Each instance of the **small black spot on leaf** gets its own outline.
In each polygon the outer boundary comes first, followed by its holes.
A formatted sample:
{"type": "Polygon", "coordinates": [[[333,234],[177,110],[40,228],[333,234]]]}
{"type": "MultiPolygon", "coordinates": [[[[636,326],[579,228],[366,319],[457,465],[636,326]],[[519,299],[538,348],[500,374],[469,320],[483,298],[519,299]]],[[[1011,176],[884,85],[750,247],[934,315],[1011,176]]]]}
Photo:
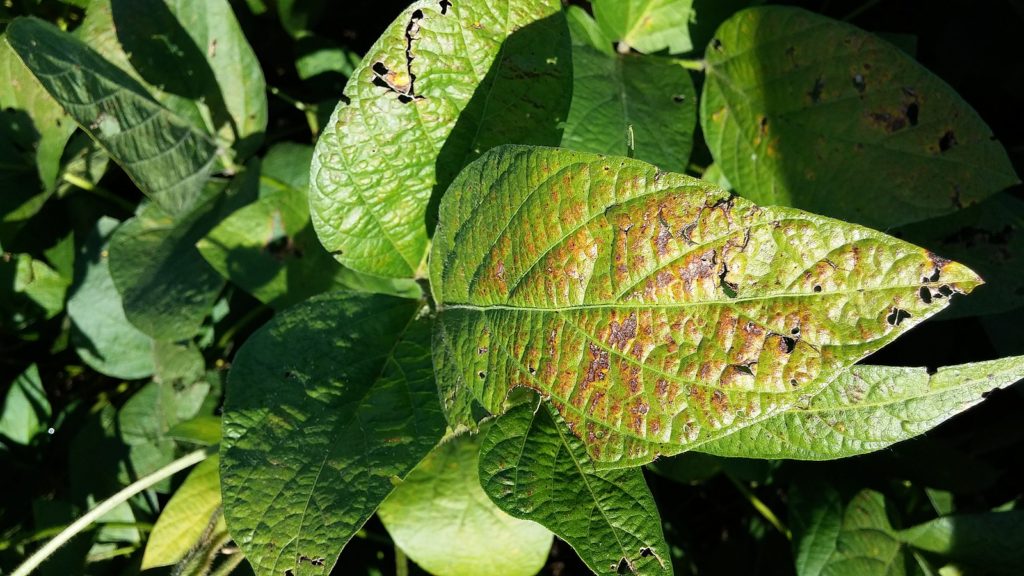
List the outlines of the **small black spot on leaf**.
{"type": "Polygon", "coordinates": [[[814,285],[813,290],[815,293],[819,293],[822,292],[822,286],[820,285],[814,285]]]}
{"type": "Polygon", "coordinates": [[[485,379],[486,377],[486,373],[483,371],[479,371],[477,375],[480,379],[485,379]]]}
{"type": "Polygon", "coordinates": [[[441,9],[441,14],[446,16],[448,8],[452,6],[452,2],[448,0],[440,0],[439,4],[441,9]]]}
{"type": "Polygon", "coordinates": [[[714,50],[718,51],[722,51],[723,47],[722,42],[717,38],[713,38],[710,44],[710,45],[714,50]]]}
{"type": "Polygon", "coordinates": [[[919,104],[916,102],[912,102],[906,107],[905,114],[911,126],[917,126],[918,122],[919,112],[919,104]]]}
{"type": "Polygon", "coordinates": [[[866,83],[864,77],[858,73],[853,76],[852,81],[855,88],[859,93],[863,94],[866,89],[866,83]]]}
{"type": "Polygon", "coordinates": [[[373,72],[377,74],[382,76],[388,74],[389,70],[383,63],[378,61],[378,62],[374,63],[372,67],[373,72]]]}
{"type": "Polygon", "coordinates": [[[819,76],[816,80],[814,85],[807,95],[811,98],[812,103],[816,103],[819,102],[825,85],[823,79],[819,76]]]}
{"type": "Polygon", "coordinates": [[[648,557],[653,556],[655,555],[653,551],[650,547],[645,547],[640,549],[640,556],[643,557],[648,557]]]}
{"type": "Polygon", "coordinates": [[[784,348],[784,353],[788,354],[792,353],[795,347],[796,343],[796,339],[789,337],[782,337],[782,341],[784,348]]]}
{"type": "Polygon", "coordinates": [[[941,285],[938,290],[941,295],[945,297],[949,297],[953,294],[953,290],[947,285],[941,285]]]}
{"type": "Polygon", "coordinates": [[[682,103],[686,100],[686,96],[679,94],[675,94],[672,99],[676,103],[682,103]]]}
{"type": "Polygon", "coordinates": [[[920,298],[925,304],[929,304],[932,302],[932,298],[930,289],[926,287],[921,287],[919,293],[920,298]]]}

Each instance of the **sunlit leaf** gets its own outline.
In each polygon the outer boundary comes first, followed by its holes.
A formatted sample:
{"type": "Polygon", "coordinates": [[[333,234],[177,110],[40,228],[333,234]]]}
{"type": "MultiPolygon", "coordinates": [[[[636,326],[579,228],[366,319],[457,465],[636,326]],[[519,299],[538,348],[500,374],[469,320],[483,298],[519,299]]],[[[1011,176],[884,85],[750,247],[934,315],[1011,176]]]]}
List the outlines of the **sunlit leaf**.
{"type": "Polygon", "coordinates": [[[680,53],[690,51],[693,47],[689,34],[688,26],[693,16],[692,0],[593,0],[594,15],[605,35],[641,52],[647,53],[656,52],[667,49],[670,53],[680,53]]]}
{"type": "Polygon", "coordinates": [[[466,163],[493,146],[508,143],[558,144],[560,137],[559,123],[565,120],[571,88],[569,39],[559,0],[501,0],[497,6],[487,0],[444,2],[421,0],[406,9],[373,46],[350,78],[343,97],[320,137],[311,168],[311,208],[314,227],[325,248],[347,267],[360,272],[388,277],[412,277],[424,262],[433,218],[428,206],[466,163]]]}
{"type": "Polygon", "coordinates": [[[183,559],[188,551],[197,544],[208,529],[218,533],[225,530],[223,518],[219,511],[221,500],[218,470],[219,458],[215,453],[194,468],[163,509],[147,540],[141,566],[143,570],[160,566],[172,565],[183,559]]]}
{"type": "Polygon", "coordinates": [[[37,433],[44,431],[51,415],[51,406],[41,382],[37,366],[34,363],[12,381],[0,410],[0,434],[14,442],[27,445],[37,433]]]}
{"type": "Polygon", "coordinates": [[[511,146],[492,151],[466,169],[443,198],[431,259],[432,291],[441,311],[435,326],[435,366],[451,424],[470,424],[473,403],[498,414],[509,388],[532,387],[551,401],[598,462],[631,465],[694,448],[785,410],[820,392],[847,367],[948,305],[949,297],[923,299],[922,292],[967,293],[981,282],[969,269],[879,232],[788,208],[759,207],[688,176],[662,172],[644,162],[561,150],[511,146]]]}

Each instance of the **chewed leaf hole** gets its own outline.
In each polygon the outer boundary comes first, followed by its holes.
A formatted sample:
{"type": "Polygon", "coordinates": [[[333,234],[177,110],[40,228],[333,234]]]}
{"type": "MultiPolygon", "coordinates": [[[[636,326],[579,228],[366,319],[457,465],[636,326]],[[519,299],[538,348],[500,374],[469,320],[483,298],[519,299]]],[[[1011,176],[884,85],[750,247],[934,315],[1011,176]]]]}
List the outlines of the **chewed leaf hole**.
{"type": "Polygon", "coordinates": [[[452,6],[452,2],[448,0],[440,0],[439,4],[441,9],[441,14],[446,16],[448,8],[452,6]]]}
{"type": "Polygon", "coordinates": [[[920,298],[925,304],[929,304],[932,302],[932,298],[930,289],[926,287],[921,287],[919,293],[920,298]]]}
{"type": "Polygon", "coordinates": [[[894,307],[886,319],[887,323],[892,326],[898,326],[905,320],[913,316],[908,311],[894,307]]]}
{"type": "Polygon", "coordinates": [[[911,126],[917,126],[918,122],[919,112],[919,104],[916,102],[912,102],[906,107],[905,114],[911,126]]]}
{"type": "Polygon", "coordinates": [[[952,130],[947,130],[939,140],[939,148],[941,152],[945,152],[949,150],[957,144],[957,140],[955,134],[952,130]]]}

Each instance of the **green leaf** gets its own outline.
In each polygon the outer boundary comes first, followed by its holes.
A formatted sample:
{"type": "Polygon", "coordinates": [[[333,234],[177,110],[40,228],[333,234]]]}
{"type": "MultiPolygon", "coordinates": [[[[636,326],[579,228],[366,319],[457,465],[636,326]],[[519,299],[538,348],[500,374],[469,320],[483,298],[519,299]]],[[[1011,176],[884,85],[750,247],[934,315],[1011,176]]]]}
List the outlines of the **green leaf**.
{"type": "Polygon", "coordinates": [[[828,387],[803,406],[798,405],[780,414],[700,447],[701,451],[723,456],[810,460],[834,459],[875,451],[926,432],[950,418],[981,402],[990,391],[1011,385],[1024,378],[1024,356],[941,368],[932,375],[924,368],[906,368],[879,366],[855,366],[844,372],[828,387]]]}
{"type": "Polygon", "coordinates": [[[606,36],[644,53],[658,52],[666,49],[672,54],[687,52],[694,49],[689,35],[688,26],[694,15],[692,5],[694,0],[593,0],[593,7],[595,18],[606,36]]]}
{"type": "MultiPolygon", "coordinates": [[[[913,548],[935,554],[976,570],[981,573],[1019,574],[1024,570],[1024,549],[1020,544],[1024,539],[1024,509],[944,516],[900,531],[898,535],[901,540],[913,548]]],[[[974,573],[965,569],[964,573],[974,573]]]]}
{"type": "Polygon", "coordinates": [[[321,19],[326,7],[326,0],[276,0],[278,17],[284,29],[294,38],[300,38],[309,34],[314,24],[321,19]]]}
{"type": "Polygon", "coordinates": [[[946,216],[902,227],[894,232],[905,239],[962,262],[978,272],[987,282],[972,298],[957,302],[941,318],[951,318],[1004,312],[1020,306],[1024,290],[1024,251],[1024,202],[1008,193],[1000,193],[975,205],[946,216]]]}
{"type": "Polygon", "coordinates": [[[18,18],[9,26],[7,40],[47,90],[84,129],[103,146],[146,195],[170,213],[177,214],[190,208],[198,197],[211,170],[217,149],[214,141],[156,102],[139,82],[106,60],[83,42],[47,23],[34,18],[18,18]]]}
{"type": "Polygon", "coordinates": [[[201,255],[196,245],[222,218],[255,197],[258,168],[254,163],[240,176],[232,180],[225,190],[212,184],[190,212],[172,215],[153,203],[142,205],[136,216],[123,224],[113,235],[110,245],[110,273],[123,299],[125,313],[129,321],[143,332],[156,339],[181,340],[190,338],[198,333],[224,285],[224,279],[201,255]]]}
{"type": "MultiPolygon", "coordinates": [[[[0,85],[10,88],[0,92],[0,107],[8,114],[17,114],[27,116],[29,133],[22,135],[34,152],[35,165],[44,189],[52,191],[55,186],[64,149],[76,126],[64,110],[46,91],[5,41],[0,41],[0,85]]],[[[4,195],[11,194],[10,190],[5,190],[4,195]]],[[[12,159],[5,157],[5,164],[12,159]]],[[[23,181],[20,186],[28,188],[23,181]]]]}
{"type": "Polygon", "coordinates": [[[558,144],[561,135],[557,125],[564,120],[571,91],[569,38],[559,0],[466,0],[455,3],[420,0],[408,8],[382,35],[349,80],[343,97],[318,141],[311,169],[311,208],[314,226],[324,247],[343,264],[356,271],[386,277],[412,277],[425,259],[433,216],[428,206],[466,163],[493,146],[508,143],[558,144]]]}
{"type": "Polygon", "coordinates": [[[44,262],[33,258],[25,253],[11,256],[5,255],[0,262],[0,327],[12,332],[17,332],[36,322],[49,319],[57,315],[63,310],[65,295],[68,288],[68,281],[44,262]]]}
{"type": "Polygon", "coordinates": [[[561,144],[565,147],[581,151],[621,155],[627,155],[627,131],[631,126],[634,132],[635,157],[657,165],[666,170],[682,172],[686,169],[692,147],[697,113],[696,93],[689,72],[668,59],[631,54],[606,53],[592,47],[585,35],[585,26],[577,23],[589,16],[583,15],[570,19],[573,36],[573,97],[561,144]]]}
{"type": "Polygon", "coordinates": [[[216,416],[200,416],[178,423],[168,430],[167,435],[176,440],[188,442],[200,445],[211,446],[220,442],[221,438],[221,418],[216,416]]]}
{"type": "Polygon", "coordinates": [[[435,326],[435,365],[450,423],[470,425],[472,403],[498,414],[509,388],[526,387],[541,391],[585,441],[593,459],[606,464],[632,465],[695,448],[785,410],[820,392],[847,367],[948,305],[948,298],[922,300],[921,289],[968,293],[981,282],[969,269],[879,232],[787,208],[759,207],[688,176],[664,172],[639,161],[543,148],[505,147],[486,154],[462,173],[442,200],[431,260],[431,285],[441,311],[435,326]]]}
{"type": "Polygon", "coordinates": [[[184,558],[188,551],[199,542],[210,525],[216,523],[215,532],[225,531],[223,519],[219,510],[221,502],[220,483],[218,474],[219,462],[218,454],[214,454],[196,466],[177,490],[162,511],[148,538],[141,566],[142,570],[175,564],[184,558]]]}
{"type": "MultiPolygon", "coordinates": [[[[204,381],[186,383],[154,382],[148,384],[132,395],[117,413],[117,430],[121,440],[128,450],[127,469],[121,478],[123,484],[127,484],[161,468],[174,460],[176,444],[167,432],[174,426],[197,415],[210,389],[210,385],[204,381]]],[[[171,484],[169,479],[155,485],[154,490],[164,493],[169,492],[171,484]]]]}
{"type": "Polygon", "coordinates": [[[241,208],[222,221],[197,243],[198,250],[209,264],[223,276],[244,289],[261,301],[279,309],[298,303],[316,294],[340,287],[415,296],[420,290],[414,283],[365,277],[341,266],[319,244],[310,221],[307,193],[310,161],[313,147],[287,143],[276,146],[269,151],[263,162],[261,176],[261,197],[253,203],[241,208]]]}
{"type": "Polygon", "coordinates": [[[164,95],[157,100],[184,116],[194,116],[196,127],[215,136],[224,147],[235,147],[236,161],[243,160],[259,148],[267,122],[266,85],[261,67],[226,0],[107,0],[110,4],[112,24],[133,68],[148,86],[156,87],[164,95]]]}
{"type": "Polygon", "coordinates": [[[121,296],[117,291],[110,274],[108,260],[108,241],[119,222],[104,216],[96,224],[75,260],[75,279],[67,304],[67,311],[72,323],[72,342],[81,359],[96,371],[115,378],[134,379],[143,378],[153,373],[152,339],[134,327],[125,317],[121,296]]]}
{"type": "Polygon", "coordinates": [[[226,519],[232,536],[260,575],[278,576],[289,570],[296,576],[330,573],[341,550],[396,485],[440,441],[444,426],[431,369],[428,320],[418,317],[422,303],[390,297],[334,292],[317,297],[281,313],[247,340],[236,356],[229,377],[224,416],[221,475],[226,519]]]}
{"type": "Polygon", "coordinates": [[[582,442],[567,432],[564,421],[543,404],[538,409],[533,402],[517,405],[495,421],[484,437],[480,453],[480,477],[485,491],[498,507],[514,516],[540,523],[571,545],[594,573],[672,574],[671,558],[662,531],[658,510],[639,468],[599,471],[594,467],[582,442]]]}
{"type": "Polygon", "coordinates": [[[760,204],[789,205],[868,225],[884,228],[946,214],[979,201],[1019,181],[1004,150],[980,116],[945,83],[893,45],[855,27],[792,7],[772,6],[742,10],[720,27],[706,52],[707,70],[700,120],[715,161],[739,193],[760,204]]]}
{"type": "Polygon", "coordinates": [[[35,435],[45,430],[51,415],[51,407],[41,381],[37,366],[32,364],[12,382],[0,411],[0,434],[17,443],[26,445],[30,444],[35,435]]]}
{"type": "Polygon", "coordinates": [[[380,507],[378,513],[388,532],[398,546],[423,569],[438,576],[475,576],[483,574],[500,574],[508,576],[534,576],[545,566],[552,541],[551,532],[536,523],[513,518],[495,506],[481,488],[478,467],[481,439],[480,435],[462,435],[440,445],[417,466],[380,507]]]}

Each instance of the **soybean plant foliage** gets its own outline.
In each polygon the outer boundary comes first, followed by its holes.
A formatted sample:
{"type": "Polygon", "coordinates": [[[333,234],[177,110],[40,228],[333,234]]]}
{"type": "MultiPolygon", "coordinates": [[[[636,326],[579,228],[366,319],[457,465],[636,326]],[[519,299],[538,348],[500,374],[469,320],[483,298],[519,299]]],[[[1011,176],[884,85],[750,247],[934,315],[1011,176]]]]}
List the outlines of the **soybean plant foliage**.
{"type": "Polygon", "coordinates": [[[343,575],[779,574],[836,575],[1024,574],[1024,394],[1016,383],[1024,378],[1024,199],[1020,180],[1024,127],[1014,105],[1024,93],[1024,68],[1012,57],[1024,13],[1014,2],[987,5],[731,0],[377,0],[32,0],[0,6],[0,361],[0,572],[16,574],[343,575]]]}

